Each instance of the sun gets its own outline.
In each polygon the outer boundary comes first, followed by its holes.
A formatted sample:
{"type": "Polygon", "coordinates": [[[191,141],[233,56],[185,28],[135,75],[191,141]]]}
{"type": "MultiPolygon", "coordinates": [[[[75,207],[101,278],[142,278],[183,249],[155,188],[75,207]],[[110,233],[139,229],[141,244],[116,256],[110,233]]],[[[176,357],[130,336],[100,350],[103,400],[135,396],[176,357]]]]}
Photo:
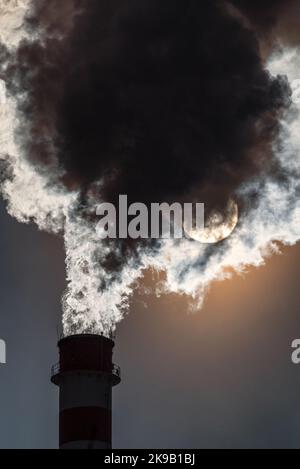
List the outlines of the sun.
{"type": "Polygon", "coordinates": [[[216,211],[212,213],[207,222],[205,227],[201,230],[197,228],[190,229],[186,229],[186,226],[184,226],[185,232],[189,238],[190,238],[201,243],[210,244],[214,244],[219,242],[229,237],[232,233],[236,227],[238,222],[239,216],[238,207],[237,203],[230,199],[224,214],[220,212],[216,211]]]}

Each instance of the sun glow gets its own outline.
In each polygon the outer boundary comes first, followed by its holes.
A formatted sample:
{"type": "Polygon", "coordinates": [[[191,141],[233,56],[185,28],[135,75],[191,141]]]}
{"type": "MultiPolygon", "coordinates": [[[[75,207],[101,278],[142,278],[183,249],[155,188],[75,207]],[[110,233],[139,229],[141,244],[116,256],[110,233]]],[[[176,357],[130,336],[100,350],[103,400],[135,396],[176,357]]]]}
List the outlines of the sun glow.
{"type": "Polygon", "coordinates": [[[216,211],[211,214],[205,227],[203,230],[195,229],[190,230],[186,230],[186,234],[191,238],[201,243],[208,244],[214,244],[226,239],[232,234],[238,223],[238,206],[234,201],[230,200],[226,209],[225,214],[216,211]]]}

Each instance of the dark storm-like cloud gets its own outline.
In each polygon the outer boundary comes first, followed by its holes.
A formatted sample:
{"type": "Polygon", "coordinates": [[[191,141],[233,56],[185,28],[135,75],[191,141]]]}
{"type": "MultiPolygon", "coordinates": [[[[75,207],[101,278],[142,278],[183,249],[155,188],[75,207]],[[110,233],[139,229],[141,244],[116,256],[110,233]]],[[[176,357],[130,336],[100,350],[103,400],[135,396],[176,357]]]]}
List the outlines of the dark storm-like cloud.
{"type": "MultiPolygon", "coordinates": [[[[128,194],[130,201],[148,202],[197,199],[212,208],[225,204],[243,182],[254,175],[277,171],[273,164],[271,147],[278,130],[277,121],[289,91],[284,78],[272,79],[263,66],[255,32],[244,25],[243,21],[228,11],[226,3],[221,1],[167,0],[87,0],[34,2],[27,21],[29,30],[36,35],[37,40],[23,41],[8,72],[11,92],[21,95],[19,111],[23,123],[19,136],[28,159],[42,171],[51,171],[56,160],[64,174],[60,178],[67,189],[80,188],[84,202],[87,192],[96,190],[94,183],[104,180],[100,195],[102,199],[115,201],[119,194],[128,194]],[[44,32],[43,40],[39,39],[37,31],[44,32]]],[[[249,2],[238,1],[234,4],[250,16],[249,2]]]]}
{"type": "Polygon", "coordinates": [[[8,203],[8,210],[20,221],[35,221],[40,228],[63,234],[66,251],[66,273],[68,286],[63,298],[63,323],[65,333],[102,332],[108,334],[127,313],[130,298],[145,268],[164,272],[164,280],[157,285],[157,291],[187,294],[195,303],[194,307],[201,307],[205,295],[214,280],[227,278],[232,270],[243,271],[247,265],[260,266],[276,248],[275,243],[294,244],[299,240],[298,203],[299,108],[289,86],[298,75],[298,51],[285,48],[298,40],[294,22],[296,2],[270,2],[268,6],[241,0],[50,0],[33,0],[19,31],[14,30],[14,19],[3,38],[6,47],[0,55],[0,77],[6,81],[6,91],[13,96],[3,107],[3,148],[4,158],[2,192],[8,203]],[[212,230],[211,242],[221,239],[216,235],[234,226],[234,232],[221,242],[210,245],[185,238],[180,240],[100,240],[96,228],[99,219],[95,212],[99,201],[117,201],[119,194],[127,194],[130,202],[205,202],[207,216],[210,209],[223,209],[224,223],[212,230]]]}
{"type": "Polygon", "coordinates": [[[229,0],[229,2],[237,8],[250,22],[261,39],[269,40],[269,46],[274,47],[279,40],[284,44],[293,46],[300,43],[299,21],[300,9],[300,4],[298,0],[267,0],[263,1],[257,0],[229,0]]]}

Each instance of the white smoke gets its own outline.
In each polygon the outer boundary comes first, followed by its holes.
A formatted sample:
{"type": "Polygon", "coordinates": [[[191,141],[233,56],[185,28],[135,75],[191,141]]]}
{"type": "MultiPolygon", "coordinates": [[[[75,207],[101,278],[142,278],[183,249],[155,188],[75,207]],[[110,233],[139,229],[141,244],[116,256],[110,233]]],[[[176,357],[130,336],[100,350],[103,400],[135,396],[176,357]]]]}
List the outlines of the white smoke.
{"type": "MultiPolygon", "coordinates": [[[[294,245],[300,238],[300,204],[299,200],[300,180],[300,103],[292,102],[289,108],[282,117],[280,135],[278,141],[274,143],[274,156],[280,162],[282,174],[286,176],[284,182],[276,182],[273,178],[261,180],[253,180],[240,189],[240,194],[245,198],[254,191],[259,193],[258,205],[247,213],[245,217],[241,219],[235,231],[226,241],[222,249],[215,249],[208,262],[202,263],[201,259],[206,256],[206,247],[186,241],[182,242],[179,250],[177,245],[166,243],[160,259],[161,267],[165,266],[167,273],[167,286],[169,291],[187,293],[196,299],[199,306],[203,300],[203,295],[213,280],[220,280],[228,277],[230,268],[238,272],[244,272],[248,266],[260,266],[264,264],[266,258],[279,250],[278,242],[287,245],[294,245]]],[[[273,75],[286,75],[290,83],[300,78],[300,52],[298,48],[278,50],[271,58],[268,64],[268,70],[273,75]]]]}
{"type": "Polygon", "coordinates": [[[2,43],[6,44],[10,47],[16,46],[24,34],[23,26],[23,22],[24,14],[29,5],[30,0],[0,0],[0,39],[2,43]]]}
{"type": "MultiPolygon", "coordinates": [[[[230,268],[242,273],[249,266],[261,266],[267,257],[278,250],[276,241],[289,245],[295,244],[300,238],[300,205],[298,201],[300,158],[300,105],[293,103],[282,118],[280,138],[274,145],[274,153],[281,165],[286,178],[282,183],[269,179],[251,181],[239,191],[246,197],[254,190],[260,193],[257,206],[249,211],[240,221],[233,234],[224,243],[212,247],[188,240],[165,240],[158,253],[141,253],[139,265],[129,258],[118,277],[104,269],[102,261],[111,249],[97,237],[95,223],[77,216],[78,196],[76,192],[71,193],[50,184],[46,175],[37,171],[24,157],[21,145],[14,136],[19,124],[14,99],[8,96],[1,81],[0,86],[0,157],[7,174],[1,188],[3,196],[7,203],[9,213],[22,222],[35,222],[40,229],[63,234],[66,248],[66,267],[68,287],[63,299],[63,322],[65,334],[88,332],[108,334],[123,317],[127,310],[134,283],[148,267],[166,272],[164,285],[159,285],[160,291],[186,294],[193,298],[192,304],[199,308],[212,281],[228,278],[230,268]]],[[[26,34],[23,25],[23,19],[30,0],[0,1],[0,19],[1,41],[12,51],[26,34]]],[[[298,49],[285,49],[273,56],[268,65],[270,73],[287,75],[290,82],[300,77],[300,54],[298,49]]],[[[90,198],[90,211],[95,210],[96,202],[90,198]]]]}

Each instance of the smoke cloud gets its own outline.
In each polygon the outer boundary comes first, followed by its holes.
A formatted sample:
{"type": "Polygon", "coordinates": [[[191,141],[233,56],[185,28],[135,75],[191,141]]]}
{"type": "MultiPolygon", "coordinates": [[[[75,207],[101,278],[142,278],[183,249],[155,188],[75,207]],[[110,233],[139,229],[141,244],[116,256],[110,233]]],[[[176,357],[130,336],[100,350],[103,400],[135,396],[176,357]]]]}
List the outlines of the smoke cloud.
{"type": "Polygon", "coordinates": [[[66,0],[36,1],[25,0],[0,2],[0,24],[3,24],[0,53],[0,71],[3,94],[0,124],[2,191],[10,213],[22,222],[35,222],[39,228],[61,234],[65,239],[68,288],[63,299],[65,333],[90,332],[111,332],[126,313],[134,285],[145,269],[151,268],[164,273],[164,282],[156,286],[159,292],[173,292],[190,295],[194,306],[199,308],[212,281],[228,277],[231,270],[242,271],[249,265],[261,266],[266,256],[279,249],[277,242],[293,244],[299,240],[299,142],[300,106],[291,99],[292,92],[289,83],[300,77],[300,63],[295,11],[298,7],[295,1],[252,2],[244,0],[220,1],[168,0],[66,0]],[[120,194],[128,194],[129,202],[205,202],[207,211],[224,210],[230,198],[238,202],[240,214],[239,224],[231,236],[221,243],[209,246],[188,239],[153,242],[103,241],[97,238],[95,210],[100,201],[116,202],[120,194]]]}

